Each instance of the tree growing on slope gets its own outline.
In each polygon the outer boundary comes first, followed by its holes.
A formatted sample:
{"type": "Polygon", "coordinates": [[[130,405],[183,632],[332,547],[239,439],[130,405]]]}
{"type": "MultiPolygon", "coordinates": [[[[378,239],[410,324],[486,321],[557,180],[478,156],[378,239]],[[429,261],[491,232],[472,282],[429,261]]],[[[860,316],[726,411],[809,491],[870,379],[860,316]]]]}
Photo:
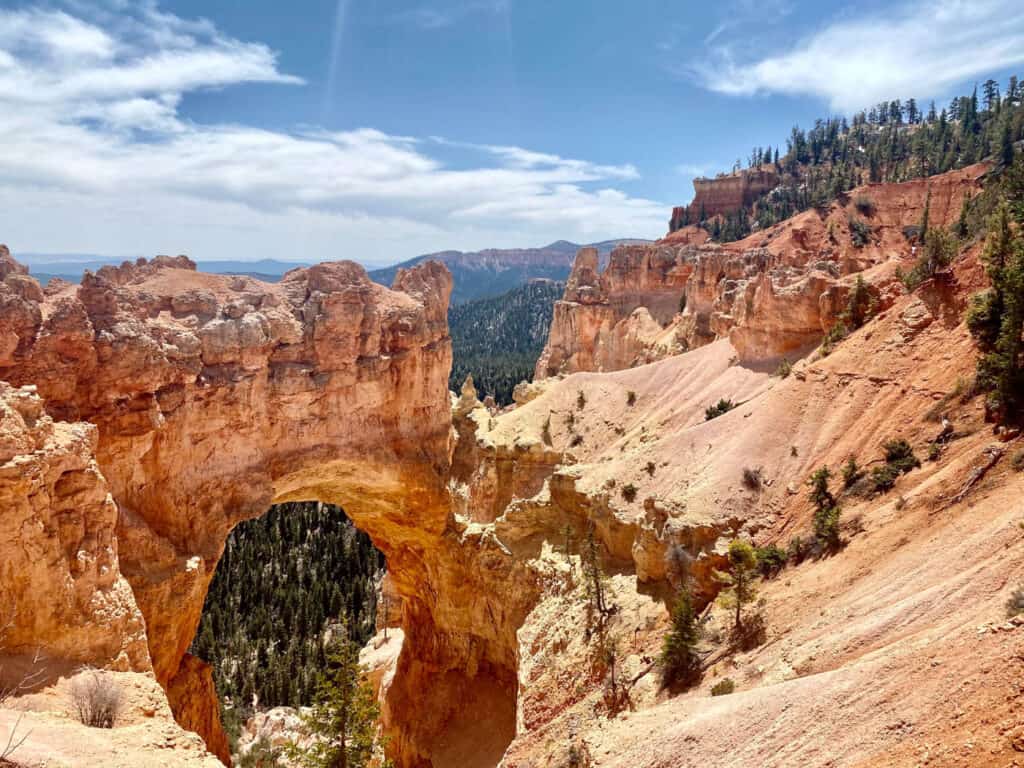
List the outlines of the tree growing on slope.
{"type": "Polygon", "coordinates": [[[814,536],[820,546],[827,550],[835,550],[840,545],[840,521],[841,511],[834,497],[829,489],[829,480],[832,475],[828,467],[821,467],[812,474],[808,481],[810,489],[809,497],[815,507],[813,522],[814,536]]]}
{"type": "Polygon", "coordinates": [[[754,602],[757,596],[757,588],[755,583],[757,575],[757,561],[754,548],[750,543],[741,539],[733,539],[728,548],[729,571],[714,571],[714,578],[724,586],[719,596],[719,603],[723,608],[734,611],[733,630],[736,636],[742,636],[744,632],[743,608],[754,602]]]}
{"type": "Polygon", "coordinates": [[[320,680],[313,706],[302,721],[308,734],[313,737],[310,746],[303,748],[291,743],[287,749],[288,757],[304,768],[367,768],[382,765],[378,755],[381,746],[377,738],[377,722],[380,712],[372,686],[366,681],[359,663],[359,646],[344,634],[329,648],[327,667],[320,680]]]}
{"type": "Polygon", "coordinates": [[[1019,419],[1024,407],[1024,376],[1021,363],[1022,342],[1021,337],[1024,330],[1024,240],[1014,226],[1009,202],[1004,200],[989,220],[989,233],[983,258],[993,288],[973,297],[966,319],[968,327],[977,340],[982,353],[978,363],[976,381],[980,390],[988,391],[986,406],[989,417],[998,423],[1019,419]]]}
{"type": "Polygon", "coordinates": [[[691,590],[687,583],[680,590],[673,608],[671,629],[664,639],[660,660],[663,683],[667,688],[676,685],[690,686],[699,681],[701,673],[701,660],[696,648],[702,634],[701,629],[693,604],[691,590]]]}

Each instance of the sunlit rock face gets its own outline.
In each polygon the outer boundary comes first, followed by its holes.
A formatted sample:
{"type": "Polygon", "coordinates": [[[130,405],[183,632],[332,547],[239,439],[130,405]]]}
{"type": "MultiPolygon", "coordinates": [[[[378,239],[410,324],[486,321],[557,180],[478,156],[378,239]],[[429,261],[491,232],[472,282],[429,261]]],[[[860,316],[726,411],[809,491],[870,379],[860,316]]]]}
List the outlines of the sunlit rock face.
{"type": "Polygon", "coordinates": [[[34,571],[0,573],[22,616],[32,616],[23,639],[52,642],[53,650],[74,659],[152,672],[168,691],[174,709],[221,753],[216,716],[198,710],[199,691],[216,707],[201,664],[185,655],[199,619],[206,590],[231,527],[280,501],[312,498],[341,505],[387,556],[393,587],[401,597],[407,639],[386,707],[396,752],[406,766],[428,759],[439,731],[450,723],[467,679],[479,677],[508,692],[505,720],[514,728],[514,627],[502,625],[524,609],[513,601],[481,600],[481,578],[501,579],[507,565],[480,572],[477,561],[488,556],[486,545],[463,553],[448,501],[451,419],[446,381],[452,360],[445,316],[452,281],[444,267],[433,262],[399,273],[391,290],[370,282],[361,266],[346,262],[295,270],[272,286],[247,278],[200,274],[188,259],[161,257],[85,275],[81,286],[64,286],[46,296],[5,251],[0,324],[18,337],[0,356],[0,378],[35,390],[4,389],[4,454],[3,497],[29,497],[28,507],[60,519],[7,544],[28,562],[36,551],[52,551],[49,562],[36,564],[35,595],[24,589],[34,571]],[[183,691],[193,699],[186,707],[178,698],[183,691]]]}
{"type": "MultiPolygon", "coordinates": [[[[578,254],[562,300],[556,303],[548,340],[535,368],[535,379],[582,371],[615,371],[647,363],[728,337],[742,363],[775,364],[783,358],[795,359],[817,343],[841,318],[857,274],[866,279],[876,310],[885,310],[902,291],[895,267],[911,268],[914,246],[905,234],[906,228],[919,223],[927,201],[932,222],[947,226],[955,220],[965,197],[977,193],[985,167],[981,165],[929,179],[899,184],[869,185],[851,191],[822,211],[810,210],[740,241],[719,245],[694,238],[694,227],[686,227],[653,244],[615,248],[604,271],[599,271],[596,251],[583,248],[578,254]],[[872,232],[868,243],[854,243],[849,222],[864,218],[854,201],[867,198],[875,205],[867,223],[872,232]]],[[[715,195],[729,193],[733,211],[744,197],[740,176],[708,181],[715,195]]]]}

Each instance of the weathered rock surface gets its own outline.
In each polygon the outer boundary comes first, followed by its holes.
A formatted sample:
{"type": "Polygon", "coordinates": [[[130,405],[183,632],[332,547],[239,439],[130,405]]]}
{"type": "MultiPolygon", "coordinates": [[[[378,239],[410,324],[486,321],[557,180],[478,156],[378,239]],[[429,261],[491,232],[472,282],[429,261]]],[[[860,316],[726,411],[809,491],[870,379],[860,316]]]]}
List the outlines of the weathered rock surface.
{"type": "MultiPolygon", "coordinates": [[[[19,341],[0,367],[0,379],[37,386],[39,397],[18,394],[18,428],[9,430],[10,498],[39,495],[37,506],[67,522],[66,542],[57,519],[48,539],[54,555],[33,565],[56,584],[31,594],[13,569],[2,573],[19,615],[32,618],[23,635],[35,642],[52,640],[54,653],[142,670],[152,667],[182,721],[201,730],[211,748],[223,752],[212,702],[197,695],[210,690],[203,667],[187,656],[207,588],[229,530],[243,519],[261,514],[275,501],[312,498],[341,504],[387,555],[393,586],[401,597],[408,640],[388,702],[396,753],[407,766],[421,763],[459,708],[462,689],[478,676],[504,695],[508,739],[514,726],[515,628],[526,606],[482,582],[507,579],[511,565],[495,545],[464,546],[453,524],[447,490],[451,420],[446,382],[451,353],[445,320],[450,279],[443,267],[431,262],[398,274],[393,291],[371,283],[360,266],[341,262],[294,271],[274,286],[246,278],[200,275],[186,258],[159,257],[86,275],[80,287],[49,296],[23,290],[0,322],[17,325],[19,341]],[[108,620],[88,644],[67,630],[79,623],[89,626],[104,605],[80,604],[123,593],[125,621],[108,620]],[[72,562],[63,571],[88,575],[76,603],[58,613],[44,607],[71,590],[54,562],[72,562]],[[48,430],[67,434],[68,447],[44,445],[48,430]],[[88,422],[54,427],[50,417],[88,422]],[[28,461],[41,465],[33,475],[20,468],[28,461]],[[136,604],[145,618],[146,653],[136,604]],[[34,433],[19,424],[39,420],[34,433]]],[[[27,535],[19,522],[5,519],[2,530],[27,535]]],[[[24,273],[10,265],[4,284],[18,278],[24,273]]],[[[26,563],[38,552],[22,545],[26,563]]]]}
{"type": "Polygon", "coordinates": [[[0,640],[6,653],[29,656],[39,647],[67,662],[103,664],[116,669],[150,669],[144,622],[131,590],[119,568],[116,507],[94,457],[98,434],[93,424],[55,422],[44,412],[44,404],[31,385],[17,389],[0,381],[0,588],[0,627],[6,628],[0,640]]]}
{"type": "Polygon", "coordinates": [[[548,341],[534,371],[537,378],[578,371],[611,371],[651,362],[723,338],[730,338],[743,362],[766,363],[798,357],[817,344],[845,310],[848,292],[859,273],[869,283],[881,309],[902,291],[894,276],[897,266],[906,272],[913,266],[912,247],[902,230],[918,223],[930,190],[932,222],[944,225],[954,222],[965,194],[976,194],[986,166],[980,165],[929,180],[861,187],[832,205],[825,215],[811,210],[739,242],[722,245],[695,243],[685,229],[652,245],[615,248],[605,271],[599,271],[595,254],[587,249],[580,250],[562,300],[556,304],[548,341]],[[858,248],[850,238],[850,217],[862,218],[853,201],[864,196],[872,199],[876,207],[866,221],[872,228],[872,241],[858,248]]]}

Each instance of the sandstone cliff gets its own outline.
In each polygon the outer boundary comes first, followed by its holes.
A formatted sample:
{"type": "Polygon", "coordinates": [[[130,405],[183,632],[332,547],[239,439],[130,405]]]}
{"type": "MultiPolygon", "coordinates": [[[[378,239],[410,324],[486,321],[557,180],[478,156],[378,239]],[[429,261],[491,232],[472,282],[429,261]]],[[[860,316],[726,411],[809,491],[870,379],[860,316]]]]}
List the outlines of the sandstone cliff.
{"type": "Polygon", "coordinates": [[[615,249],[606,270],[599,272],[593,253],[585,248],[579,252],[562,301],[557,303],[547,344],[535,368],[537,378],[578,371],[611,371],[642,364],[728,337],[745,362],[775,363],[784,357],[795,359],[817,344],[845,309],[847,293],[859,273],[872,286],[877,301],[888,304],[901,289],[895,279],[897,267],[906,272],[913,266],[913,246],[903,229],[919,224],[929,192],[931,222],[946,226],[957,219],[964,196],[977,194],[987,166],[980,165],[930,179],[858,188],[831,205],[827,212],[808,211],[738,242],[723,245],[695,243],[689,231],[682,231],[654,244],[615,249]],[[871,229],[870,241],[858,247],[851,238],[850,221],[863,220],[871,229]],[[869,198],[875,207],[866,217],[857,210],[857,200],[869,198]]]}

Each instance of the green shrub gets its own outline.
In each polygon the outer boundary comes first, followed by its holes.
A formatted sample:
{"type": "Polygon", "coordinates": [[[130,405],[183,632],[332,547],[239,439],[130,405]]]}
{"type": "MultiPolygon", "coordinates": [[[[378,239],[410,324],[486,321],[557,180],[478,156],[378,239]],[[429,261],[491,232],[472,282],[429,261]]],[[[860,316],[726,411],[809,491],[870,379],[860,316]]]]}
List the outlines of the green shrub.
{"type": "Polygon", "coordinates": [[[631,390],[627,393],[627,406],[633,406],[636,402],[637,397],[635,391],[631,390]]]}
{"type": "Polygon", "coordinates": [[[792,371],[792,367],[788,360],[783,359],[779,364],[775,371],[774,375],[783,379],[788,378],[792,371]]]}
{"type": "Polygon", "coordinates": [[[893,488],[900,472],[890,465],[885,465],[873,469],[870,477],[872,485],[875,491],[880,492],[885,492],[893,488]]]}
{"type": "Polygon", "coordinates": [[[938,460],[941,455],[941,446],[937,443],[933,442],[928,445],[928,460],[933,462],[938,460]]]}
{"type": "Polygon", "coordinates": [[[743,485],[750,490],[757,490],[762,486],[761,469],[744,468],[742,473],[743,481],[743,485]]]}
{"type": "Polygon", "coordinates": [[[576,406],[577,404],[577,409],[582,411],[586,405],[586,398],[583,392],[579,390],[577,397],[576,406]]]}
{"type": "Polygon", "coordinates": [[[951,263],[957,252],[957,240],[944,230],[932,228],[927,230],[925,237],[924,253],[920,256],[911,271],[903,278],[903,282],[908,291],[913,291],[922,283],[933,277],[939,269],[951,263]]]}
{"type": "Polygon", "coordinates": [[[777,573],[784,567],[788,557],[786,551],[774,545],[767,545],[769,546],[755,548],[755,555],[759,571],[765,578],[769,578],[777,573]]]}
{"type": "Polygon", "coordinates": [[[858,275],[849,293],[845,312],[841,316],[843,322],[854,329],[860,328],[877,309],[875,301],[872,297],[866,283],[861,275],[858,275]]]}
{"type": "Polygon", "coordinates": [[[906,473],[921,466],[920,460],[915,456],[912,448],[908,442],[904,439],[891,439],[883,443],[886,463],[893,467],[901,473],[906,473]]]}
{"type": "Polygon", "coordinates": [[[654,462],[648,461],[646,464],[645,469],[649,475],[653,477],[656,470],[656,466],[654,462]]]}
{"type": "Polygon", "coordinates": [[[1007,615],[1011,617],[1024,614],[1024,584],[1022,584],[1012,593],[1006,604],[1007,615]]]}
{"type": "Polygon", "coordinates": [[[867,222],[852,215],[848,217],[848,222],[852,244],[857,248],[862,248],[870,242],[872,233],[872,228],[867,222]]]}
{"type": "Polygon", "coordinates": [[[716,404],[705,409],[705,420],[709,421],[722,415],[737,407],[737,404],[728,399],[722,398],[716,404]]]}
{"type": "Polygon", "coordinates": [[[732,694],[735,690],[735,682],[730,678],[724,678],[713,686],[711,690],[711,696],[719,696],[732,694]]]}
{"type": "Polygon", "coordinates": [[[583,435],[577,433],[573,435],[573,436],[570,442],[570,447],[576,447],[583,444],[584,440],[583,435]]]}
{"type": "Polygon", "coordinates": [[[858,465],[854,457],[850,456],[841,471],[844,484],[844,488],[848,489],[852,487],[860,478],[864,476],[864,473],[858,465]]]}
{"type": "Polygon", "coordinates": [[[836,344],[846,338],[849,333],[848,329],[842,321],[838,321],[825,336],[820,349],[822,356],[828,356],[834,348],[836,344]]]}
{"type": "Polygon", "coordinates": [[[621,488],[621,495],[626,501],[631,503],[635,500],[638,490],[636,486],[632,483],[628,483],[621,488]]]}
{"type": "Polygon", "coordinates": [[[795,565],[800,563],[809,555],[810,548],[805,540],[800,536],[794,536],[790,541],[787,547],[787,556],[795,565]]]}
{"type": "Polygon", "coordinates": [[[832,474],[827,467],[821,467],[812,474],[808,481],[810,488],[809,496],[815,507],[813,522],[814,537],[821,547],[832,550],[837,549],[841,543],[840,536],[840,525],[841,511],[829,489],[828,484],[832,474]]]}

